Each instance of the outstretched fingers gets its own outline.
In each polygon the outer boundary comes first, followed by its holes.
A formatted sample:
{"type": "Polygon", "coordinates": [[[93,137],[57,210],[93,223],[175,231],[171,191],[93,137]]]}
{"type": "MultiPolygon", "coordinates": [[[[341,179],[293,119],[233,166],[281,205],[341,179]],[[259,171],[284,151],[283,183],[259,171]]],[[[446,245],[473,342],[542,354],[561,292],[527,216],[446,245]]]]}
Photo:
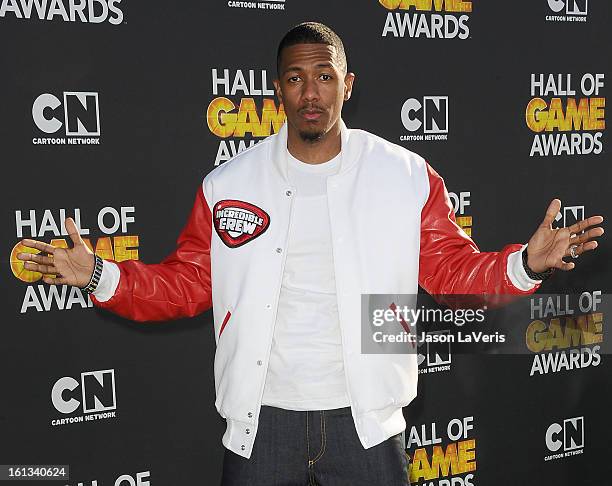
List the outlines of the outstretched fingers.
{"type": "Polygon", "coordinates": [[[55,266],[51,264],[52,265],[46,264],[41,264],[29,261],[24,263],[24,267],[28,270],[42,273],[43,274],[55,274],[58,272],[55,266]]]}
{"type": "Polygon", "coordinates": [[[41,264],[48,265],[52,265],[54,261],[52,257],[48,256],[44,256],[39,254],[27,253],[19,253],[17,256],[18,259],[23,260],[27,262],[35,262],[41,264]]]}
{"type": "Polygon", "coordinates": [[[561,207],[561,201],[556,198],[551,201],[548,207],[544,218],[541,224],[543,226],[550,228],[561,207]]]}
{"type": "Polygon", "coordinates": [[[80,235],[79,231],[73,219],[70,217],[65,219],[65,226],[70,238],[75,246],[82,245],[84,244],[84,242],[80,235]]]}
{"type": "Polygon", "coordinates": [[[40,241],[29,239],[24,239],[20,241],[22,245],[28,248],[32,248],[52,255],[56,249],[52,245],[40,241]]]}
{"type": "MultiPolygon", "coordinates": [[[[45,255],[23,252],[17,255],[17,258],[24,261],[24,266],[27,270],[39,272],[45,274],[51,274],[58,273],[54,265],[54,261],[52,256],[46,256],[45,255]]],[[[44,243],[36,242],[45,245],[44,243]]],[[[34,241],[33,239],[28,241],[34,241]]]]}
{"type": "MultiPolygon", "coordinates": [[[[598,215],[596,216],[592,216],[577,222],[569,227],[568,228],[572,234],[576,234],[580,233],[585,230],[589,227],[595,225],[603,223],[603,217],[598,215]]],[[[600,229],[603,235],[603,228],[599,227],[594,229],[600,229]]]]}
{"type": "Polygon", "coordinates": [[[570,239],[570,244],[574,244],[579,245],[588,242],[594,238],[598,237],[604,234],[604,229],[601,227],[595,227],[597,228],[592,228],[570,239]]]}
{"type": "Polygon", "coordinates": [[[569,246],[566,251],[564,257],[571,257],[578,256],[588,251],[594,250],[599,244],[595,241],[588,241],[588,242],[580,244],[575,243],[569,246]],[[571,247],[574,246],[574,255],[572,255],[571,247]]]}
{"type": "Polygon", "coordinates": [[[564,271],[568,271],[574,269],[576,265],[572,262],[566,262],[562,260],[561,259],[559,263],[555,265],[555,268],[557,268],[564,271]]]}

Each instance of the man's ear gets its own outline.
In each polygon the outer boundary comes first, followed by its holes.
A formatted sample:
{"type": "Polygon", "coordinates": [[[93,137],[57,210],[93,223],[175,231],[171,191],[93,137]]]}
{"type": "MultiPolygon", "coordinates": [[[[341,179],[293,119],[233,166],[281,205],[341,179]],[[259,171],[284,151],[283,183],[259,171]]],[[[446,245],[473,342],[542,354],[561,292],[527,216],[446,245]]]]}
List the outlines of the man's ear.
{"type": "Polygon", "coordinates": [[[353,85],[355,78],[355,74],[351,72],[347,72],[345,76],[344,83],[344,101],[346,101],[350,99],[352,92],[353,85]]]}
{"type": "Polygon", "coordinates": [[[275,89],[275,91],[280,103],[283,103],[281,87],[280,86],[280,81],[277,79],[272,81],[275,89]]]}

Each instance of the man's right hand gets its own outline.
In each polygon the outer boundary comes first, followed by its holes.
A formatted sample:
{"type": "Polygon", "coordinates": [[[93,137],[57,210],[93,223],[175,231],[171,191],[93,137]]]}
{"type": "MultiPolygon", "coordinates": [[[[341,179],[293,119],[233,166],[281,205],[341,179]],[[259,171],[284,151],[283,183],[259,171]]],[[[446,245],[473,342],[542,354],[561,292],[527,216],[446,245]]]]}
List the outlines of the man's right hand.
{"type": "Polygon", "coordinates": [[[65,284],[80,287],[84,287],[89,283],[94,270],[94,254],[85,244],[79,233],[73,218],[67,218],[64,224],[73,243],[73,248],[57,248],[47,243],[29,239],[25,239],[20,242],[23,246],[44,252],[49,256],[32,253],[19,253],[16,258],[25,261],[24,266],[27,270],[39,272],[44,275],[43,281],[48,284],[55,284],[60,285],[65,284]],[[55,278],[50,276],[55,274],[55,278]]]}

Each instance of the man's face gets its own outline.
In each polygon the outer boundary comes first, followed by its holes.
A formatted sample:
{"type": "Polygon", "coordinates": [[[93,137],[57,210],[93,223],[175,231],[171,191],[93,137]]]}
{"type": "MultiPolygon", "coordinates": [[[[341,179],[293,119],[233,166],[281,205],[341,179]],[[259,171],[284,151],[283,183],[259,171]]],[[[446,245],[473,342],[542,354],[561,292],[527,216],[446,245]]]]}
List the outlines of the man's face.
{"type": "Polygon", "coordinates": [[[315,142],[321,139],[339,120],[343,103],[350,98],[354,77],[352,73],[345,74],[337,58],[335,47],[323,44],[297,44],[286,48],[282,51],[279,69],[279,78],[274,84],[279,100],[283,103],[290,131],[294,130],[304,141],[315,142]]]}

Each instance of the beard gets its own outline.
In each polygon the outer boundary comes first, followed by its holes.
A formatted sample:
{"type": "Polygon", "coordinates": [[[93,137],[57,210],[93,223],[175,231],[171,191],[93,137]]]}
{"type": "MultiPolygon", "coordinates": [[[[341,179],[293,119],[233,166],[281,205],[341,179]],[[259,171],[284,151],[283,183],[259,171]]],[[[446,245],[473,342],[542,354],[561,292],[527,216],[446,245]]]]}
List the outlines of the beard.
{"type": "Polygon", "coordinates": [[[322,131],[310,131],[300,130],[299,133],[300,138],[305,142],[312,143],[314,143],[322,139],[326,132],[322,131]]]}

